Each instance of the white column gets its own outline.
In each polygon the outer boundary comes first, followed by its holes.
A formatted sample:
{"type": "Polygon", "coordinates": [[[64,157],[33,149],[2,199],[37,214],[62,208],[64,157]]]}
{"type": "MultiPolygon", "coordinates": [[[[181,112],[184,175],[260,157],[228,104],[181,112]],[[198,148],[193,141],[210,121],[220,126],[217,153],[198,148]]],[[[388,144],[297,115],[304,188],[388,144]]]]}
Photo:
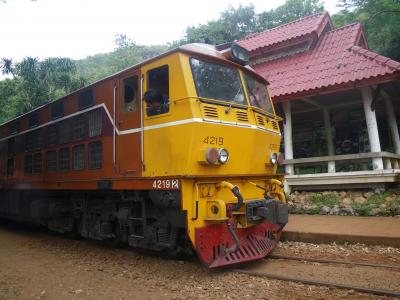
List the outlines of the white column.
{"type": "Polygon", "coordinates": [[[399,169],[400,167],[399,160],[395,159],[392,160],[392,165],[393,169],[399,169]]]}
{"type": "Polygon", "coordinates": [[[400,154],[400,140],[398,128],[394,109],[392,101],[389,96],[386,92],[382,92],[385,102],[387,119],[391,136],[393,141],[395,152],[396,154],[400,154]]]}
{"type": "MultiPolygon", "coordinates": [[[[285,159],[293,159],[293,153],[292,130],[292,122],[291,107],[291,103],[289,102],[285,102],[282,104],[285,116],[285,117],[283,125],[284,129],[284,143],[285,155],[285,159]]],[[[291,163],[290,165],[285,165],[285,172],[290,175],[294,175],[294,167],[291,163]]],[[[284,189],[285,193],[290,194],[291,190],[291,189],[286,180],[285,179],[284,185],[284,189]]]]}
{"type": "MultiPolygon", "coordinates": [[[[375,112],[371,108],[371,104],[373,99],[372,92],[370,87],[362,87],[361,90],[366,121],[369,139],[370,146],[371,148],[371,152],[381,152],[381,149],[378,129],[375,112]]],[[[383,163],[382,158],[373,158],[372,162],[374,170],[383,170],[383,163]]]]}
{"type": "MultiPolygon", "coordinates": [[[[285,159],[290,160],[288,159],[293,159],[293,152],[292,131],[292,122],[291,107],[291,103],[289,102],[284,102],[283,105],[282,103],[285,116],[284,125],[284,143],[285,155],[285,159]]],[[[294,174],[294,167],[291,163],[290,165],[285,165],[285,170],[287,174],[292,175],[294,174]]]]}
{"type": "MultiPolygon", "coordinates": [[[[330,156],[334,156],[335,154],[335,150],[333,142],[332,129],[329,111],[328,108],[323,108],[324,122],[325,129],[325,133],[328,151],[328,155],[330,156]]],[[[328,164],[328,173],[335,173],[335,161],[329,161],[328,164]]]]}
{"type": "Polygon", "coordinates": [[[389,158],[384,158],[383,160],[384,164],[384,168],[387,169],[392,169],[391,159],[389,158]]]}

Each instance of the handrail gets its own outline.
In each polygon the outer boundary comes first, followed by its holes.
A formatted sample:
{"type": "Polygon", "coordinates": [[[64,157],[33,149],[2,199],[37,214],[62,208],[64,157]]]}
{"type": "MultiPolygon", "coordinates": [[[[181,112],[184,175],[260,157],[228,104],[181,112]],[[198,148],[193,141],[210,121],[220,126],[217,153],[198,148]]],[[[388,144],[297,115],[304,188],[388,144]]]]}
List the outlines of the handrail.
{"type": "Polygon", "coordinates": [[[144,78],[143,74],[141,74],[140,85],[140,141],[141,157],[141,161],[142,171],[146,170],[145,169],[144,160],[144,128],[143,113],[144,115],[143,108],[143,82],[144,78]]]}
{"type": "Polygon", "coordinates": [[[368,153],[349,154],[343,155],[323,156],[319,157],[301,158],[285,160],[283,163],[285,165],[302,165],[317,164],[325,162],[334,161],[358,160],[358,161],[371,159],[374,158],[383,158],[396,159],[400,160],[400,154],[398,154],[387,152],[370,152],[368,153]]]}
{"type": "Polygon", "coordinates": [[[116,91],[117,87],[114,83],[113,94],[113,167],[116,168],[116,91]]]}

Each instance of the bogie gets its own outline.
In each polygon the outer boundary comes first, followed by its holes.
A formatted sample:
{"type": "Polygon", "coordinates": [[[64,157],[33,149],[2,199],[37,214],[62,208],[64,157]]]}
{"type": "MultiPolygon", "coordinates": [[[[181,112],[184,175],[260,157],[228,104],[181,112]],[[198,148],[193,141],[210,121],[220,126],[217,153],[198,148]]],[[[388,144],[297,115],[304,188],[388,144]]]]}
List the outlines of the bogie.
{"type": "Polygon", "coordinates": [[[71,193],[64,191],[48,193],[32,192],[0,192],[0,198],[5,199],[10,198],[17,209],[10,210],[6,201],[0,201],[0,217],[28,221],[48,227],[52,231],[104,241],[114,246],[130,245],[131,247],[176,253],[184,249],[186,236],[185,231],[186,218],[185,214],[177,209],[180,205],[179,193],[174,193],[163,191],[109,192],[82,192],[71,193]]]}

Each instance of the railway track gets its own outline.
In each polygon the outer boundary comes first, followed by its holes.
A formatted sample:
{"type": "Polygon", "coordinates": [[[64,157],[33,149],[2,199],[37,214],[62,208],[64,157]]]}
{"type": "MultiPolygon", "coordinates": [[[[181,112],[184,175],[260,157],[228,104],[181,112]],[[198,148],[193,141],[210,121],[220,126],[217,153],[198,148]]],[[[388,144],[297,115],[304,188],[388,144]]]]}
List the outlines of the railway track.
{"type": "MultiPolygon", "coordinates": [[[[335,288],[351,290],[359,292],[384,296],[396,297],[400,297],[400,290],[394,290],[383,288],[367,287],[355,284],[350,284],[318,279],[310,279],[305,276],[298,276],[282,275],[276,266],[272,272],[263,270],[263,265],[257,267],[254,269],[234,269],[233,272],[272,279],[300,283],[309,285],[324,286],[335,288]]],[[[295,256],[277,255],[270,255],[267,259],[263,260],[267,263],[271,261],[289,261],[303,263],[307,263],[307,262],[330,265],[337,265],[346,268],[358,267],[365,268],[387,270],[390,272],[394,272],[400,276],[400,265],[395,265],[379,264],[338,260],[315,258],[311,258],[295,256]]]]}
{"type": "Polygon", "coordinates": [[[271,259],[283,259],[292,260],[303,261],[312,262],[323,263],[340,264],[347,265],[362,266],[380,268],[389,269],[400,270],[400,265],[375,264],[359,262],[348,261],[338,260],[325,259],[315,258],[309,258],[296,256],[274,255],[269,255],[268,258],[271,259]]]}

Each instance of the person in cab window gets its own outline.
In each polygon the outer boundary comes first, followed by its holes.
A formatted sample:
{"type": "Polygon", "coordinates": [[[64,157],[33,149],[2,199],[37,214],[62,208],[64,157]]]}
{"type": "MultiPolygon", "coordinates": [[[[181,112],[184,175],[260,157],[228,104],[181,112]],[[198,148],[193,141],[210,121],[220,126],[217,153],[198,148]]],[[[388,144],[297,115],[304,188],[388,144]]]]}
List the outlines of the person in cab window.
{"type": "Polygon", "coordinates": [[[252,97],[250,97],[250,102],[251,106],[261,107],[260,106],[259,99],[262,99],[263,95],[264,96],[261,90],[261,87],[259,86],[254,86],[252,89],[251,93],[252,97]]]}
{"type": "Polygon", "coordinates": [[[131,86],[127,85],[125,85],[125,92],[124,111],[127,112],[131,112],[135,111],[133,105],[134,105],[135,93],[135,92],[131,86]]]}
{"type": "Polygon", "coordinates": [[[147,114],[148,116],[152,116],[165,113],[166,112],[168,112],[168,108],[167,105],[168,105],[164,99],[164,96],[159,92],[153,89],[149,89],[145,94],[144,96],[146,103],[147,109],[147,114]]]}
{"type": "Polygon", "coordinates": [[[138,76],[135,75],[124,79],[124,111],[125,113],[130,112],[137,112],[138,108],[138,76]]]}

